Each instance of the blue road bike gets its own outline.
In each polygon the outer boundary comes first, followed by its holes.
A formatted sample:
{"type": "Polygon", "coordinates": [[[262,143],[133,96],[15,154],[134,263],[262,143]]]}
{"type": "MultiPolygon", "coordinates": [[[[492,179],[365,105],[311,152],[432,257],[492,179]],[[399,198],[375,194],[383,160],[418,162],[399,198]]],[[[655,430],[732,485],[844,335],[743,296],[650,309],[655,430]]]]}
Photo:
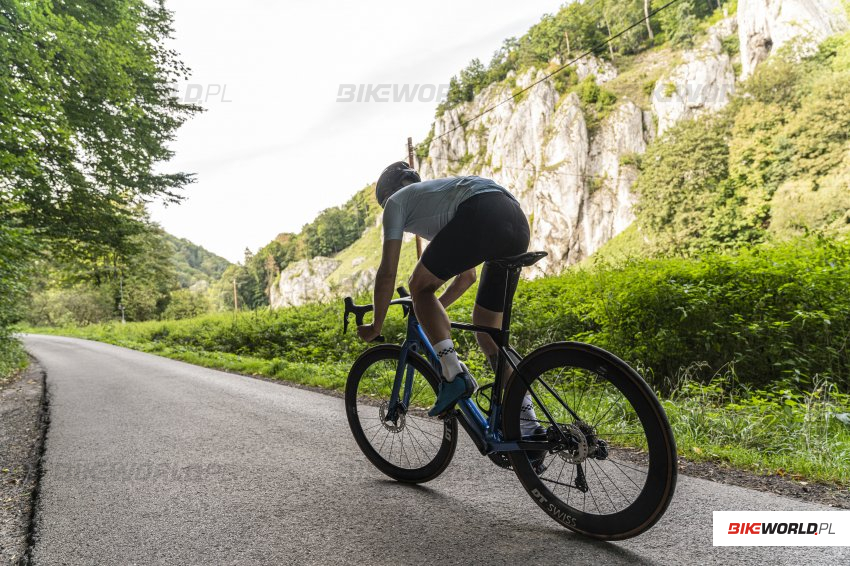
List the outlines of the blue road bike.
{"type": "MultiPolygon", "coordinates": [[[[674,438],[662,406],[642,377],[622,360],[601,348],[577,342],[556,342],[540,347],[524,357],[509,345],[512,302],[521,269],[544,258],[545,252],[531,252],[490,262],[506,269],[505,309],[501,329],[452,321],[453,329],[489,333],[500,349],[493,383],[480,387],[474,396],[462,400],[441,419],[429,418],[426,413],[434,402],[440,378],[440,363],[416,318],[411,299],[402,288],[392,304],[402,308],[407,319],[407,335],[402,344],[382,344],[369,348],[353,364],[346,383],[345,402],[348,421],[356,442],[370,462],[388,476],[402,482],[421,483],[434,479],[446,469],[455,453],[459,428],[463,428],[481,453],[503,468],[512,469],[533,500],[551,517],[566,528],[597,539],[618,540],[636,536],[653,526],[666,510],[673,495],[677,476],[677,456],[674,438]]],[[[345,299],[344,332],[352,313],[360,326],[373,305],[355,305],[350,297],[345,299]]]]}

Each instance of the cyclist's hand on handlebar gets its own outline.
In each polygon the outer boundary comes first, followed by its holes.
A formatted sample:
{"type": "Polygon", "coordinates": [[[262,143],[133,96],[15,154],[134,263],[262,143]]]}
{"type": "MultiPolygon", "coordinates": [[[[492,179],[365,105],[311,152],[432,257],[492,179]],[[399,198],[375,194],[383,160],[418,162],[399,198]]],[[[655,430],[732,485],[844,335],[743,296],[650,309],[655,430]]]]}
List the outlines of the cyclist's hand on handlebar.
{"type": "Polygon", "coordinates": [[[380,328],[375,328],[374,324],[364,325],[358,326],[357,331],[360,338],[367,342],[371,342],[380,335],[380,328]]]}

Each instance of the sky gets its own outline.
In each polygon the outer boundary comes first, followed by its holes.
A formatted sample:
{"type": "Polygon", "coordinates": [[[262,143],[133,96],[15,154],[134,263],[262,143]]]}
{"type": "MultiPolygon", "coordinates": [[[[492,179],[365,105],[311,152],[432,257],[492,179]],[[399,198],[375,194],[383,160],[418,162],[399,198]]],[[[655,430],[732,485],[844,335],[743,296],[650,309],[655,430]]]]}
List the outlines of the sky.
{"type": "Polygon", "coordinates": [[[239,2],[212,0],[169,0],[166,5],[174,12],[175,36],[171,44],[192,71],[190,78],[176,86],[181,99],[199,102],[206,110],[182,125],[172,146],[176,156],[160,169],[195,173],[196,182],[182,191],[186,199],[179,205],[150,204],[151,217],[170,233],[188,239],[232,261],[243,261],[245,247],[255,251],[283,232],[297,232],[325,208],[340,205],[367,184],[373,182],[387,164],[405,157],[407,136],[419,142],[427,135],[438,100],[431,92],[442,88],[475,56],[487,63],[506,37],[521,35],[545,13],[555,13],[564,0],[465,0],[435,0],[418,4],[386,1],[352,2],[321,0],[243,0],[239,2]],[[347,85],[396,85],[373,91],[371,102],[351,102],[351,88],[347,85]],[[406,85],[417,91],[414,101],[375,101],[406,85]]]}

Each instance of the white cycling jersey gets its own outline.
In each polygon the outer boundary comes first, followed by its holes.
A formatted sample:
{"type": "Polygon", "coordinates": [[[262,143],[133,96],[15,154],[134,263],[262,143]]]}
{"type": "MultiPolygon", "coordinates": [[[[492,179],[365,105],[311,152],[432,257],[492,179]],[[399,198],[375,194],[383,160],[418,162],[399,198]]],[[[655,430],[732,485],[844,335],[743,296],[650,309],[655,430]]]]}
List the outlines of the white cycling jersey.
{"type": "Polygon", "coordinates": [[[474,195],[489,192],[500,191],[514,198],[509,191],[489,179],[473,176],[463,176],[424,181],[406,186],[392,195],[386,202],[383,215],[384,240],[401,240],[404,232],[409,232],[420,236],[430,241],[454,216],[460,204],[474,195]]]}

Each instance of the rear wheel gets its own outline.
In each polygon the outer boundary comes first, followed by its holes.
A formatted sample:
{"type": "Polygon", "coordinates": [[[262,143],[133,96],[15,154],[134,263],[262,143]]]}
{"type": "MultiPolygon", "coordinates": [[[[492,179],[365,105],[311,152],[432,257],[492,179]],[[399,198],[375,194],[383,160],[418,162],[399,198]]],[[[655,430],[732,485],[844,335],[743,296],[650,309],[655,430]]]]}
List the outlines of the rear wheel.
{"type": "MultiPolygon", "coordinates": [[[[510,458],[515,472],[527,491],[544,511],[567,528],[595,538],[615,540],[636,536],[651,527],[665,511],[673,495],[676,479],[676,451],[674,439],[664,411],[653,392],[640,376],[622,360],[599,348],[585,344],[564,342],[548,345],[529,355],[512,378],[505,396],[503,425],[506,439],[521,439],[520,424],[530,414],[522,410],[523,399],[529,388],[534,394],[534,420],[546,430],[545,439],[557,446],[545,452],[542,466],[532,464],[526,452],[512,452],[510,458]]],[[[544,440],[539,431],[531,440],[544,440]]]]}
{"type": "Polygon", "coordinates": [[[345,396],[347,418],[355,440],[365,455],[377,468],[390,477],[402,482],[421,483],[433,479],[445,470],[454,455],[457,441],[457,422],[455,418],[440,420],[426,416],[435,401],[439,378],[430,365],[420,356],[412,352],[408,353],[404,369],[413,379],[409,406],[400,408],[396,418],[387,419],[391,394],[402,350],[399,345],[380,345],[366,351],[353,365],[347,381],[345,396]]]}

